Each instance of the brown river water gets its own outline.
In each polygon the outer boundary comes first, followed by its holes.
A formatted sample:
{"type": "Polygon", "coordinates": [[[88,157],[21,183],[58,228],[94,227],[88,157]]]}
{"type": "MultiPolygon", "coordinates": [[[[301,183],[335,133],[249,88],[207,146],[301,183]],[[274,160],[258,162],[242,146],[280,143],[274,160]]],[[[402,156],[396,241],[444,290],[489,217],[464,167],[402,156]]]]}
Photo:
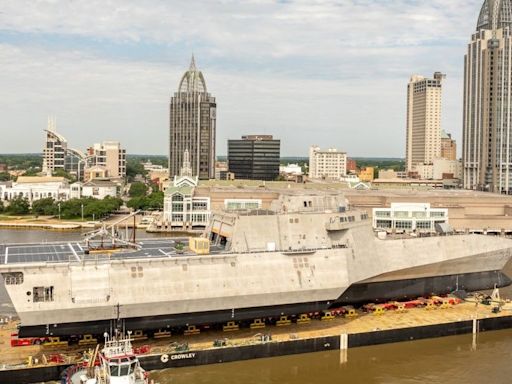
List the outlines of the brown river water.
{"type": "Polygon", "coordinates": [[[341,353],[336,351],[308,354],[187,368],[173,369],[151,373],[151,378],[160,384],[309,384],[313,383],[358,384],[423,384],[499,384],[512,383],[512,330],[479,334],[477,340],[476,350],[472,350],[472,335],[468,335],[351,349],[347,352],[347,363],[341,363],[341,353]]]}
{"type": "MultiPolygon", "coordinates": [[[[421,383],[440,384],[499,384],[512,383],[512,330],[478,334],[476,349],[473,349],[473,335],[467,335],[378,346],[350,349],[344,362],[341,354],[337,351],[291,356],[168,370],[151,373],[151,378],[160,384],[304,384],[316,383],[371,384],[417,384],[421,383]]],[[[83,235],[79,232],[52,232],[27,230],[0,230],[0,243],[79,240],[83,235]]],[[[0,314],[13,313],[2,284],[0,290],[0,314]]],[[[512,290],[508,289],[504,294],[512,298],[512,290]]],[[[142,231],[138,237],[151,237],[142,231]]]]}

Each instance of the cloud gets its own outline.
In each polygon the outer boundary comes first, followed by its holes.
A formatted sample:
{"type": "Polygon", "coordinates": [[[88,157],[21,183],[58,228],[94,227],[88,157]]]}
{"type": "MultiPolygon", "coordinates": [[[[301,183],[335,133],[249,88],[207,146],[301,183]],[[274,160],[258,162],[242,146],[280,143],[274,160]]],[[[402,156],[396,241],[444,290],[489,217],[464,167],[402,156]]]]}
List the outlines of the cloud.
{"type": "Polygon", "coordinates": [[[432,0],[428,1],[394,0],[308,0],[286,1],[257,0],[247,1],[221,0],[125,1],[52,1],[6,0],[0,11],[0,113],[3,117],[2,125],[17,128],[0,142],[0,151],[39,151],[47,114],[55,114],[64,134],[79,147],[104,139],[120,139],[132,153],[166,153],[168,102],[193,50],[219,105],[219,154],[225,153],[225,139],[252,132],[273,133],[283,140],[283,154],[306,154],[309,144],[335,145],[351,154],[374,156],[403,156],[405,121],[405,89],[408,77],[413,73],[429,75],[438,69],[448,74],[444,98],[444,126],[460,138],[461,124],[463,54],[476,22],[481,0],[432,0]],[[21,131],[30,133],[29,137],[17,135],[21,131]]]}

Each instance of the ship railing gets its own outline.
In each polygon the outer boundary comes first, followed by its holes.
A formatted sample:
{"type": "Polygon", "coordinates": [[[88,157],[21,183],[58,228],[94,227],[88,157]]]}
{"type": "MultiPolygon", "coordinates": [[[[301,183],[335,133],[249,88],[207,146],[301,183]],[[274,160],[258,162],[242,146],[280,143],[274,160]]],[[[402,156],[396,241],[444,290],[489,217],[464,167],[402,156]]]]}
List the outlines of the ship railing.
{"type": "Polygon", "coordinates": [[[82,264],[86,263],[105,264],[110,263],[111,259],[110,255],[106,254],[84,254],[79,257],[79,259],[73,256],[69,256],[69,263],[72,264],[82,264]]]}
{"type": "Polygon", "coordinates": [[[332,249],[348,249],[351,247],[347,244],[334,244],[330,246],[318,247],[307,248],[309,247],[302,248],[280,249],[273,250],[263,249],[254,249],[246,251],[227,251],[219,254],[219,256],[225,255],[238,254],[244,254],[267,253],[302,253],[322,251],[332,249]]]}

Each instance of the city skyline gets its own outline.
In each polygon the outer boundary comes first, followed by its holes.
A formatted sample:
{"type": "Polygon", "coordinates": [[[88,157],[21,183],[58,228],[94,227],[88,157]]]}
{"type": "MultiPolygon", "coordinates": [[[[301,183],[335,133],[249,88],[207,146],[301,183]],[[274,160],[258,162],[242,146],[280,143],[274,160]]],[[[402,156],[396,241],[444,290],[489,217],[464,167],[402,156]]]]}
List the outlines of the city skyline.
{"type": "Polygon", "coordinates": [[[217,155],[225,155],[227,140],[248,133],[271,134],[282,140],[282,156],[307,156],[309,145],[336,146],[353,156],[404,157],[405,110],[403,82],[413,74],[440,70],[449,75],[445,85],[442,128],[462,142],[463,56],[467,46],[467,37],[475,30],[475,17],[482,5],[482,0],[445,2],[436,0],[427,4],[423,2],[397,1],[390,4],[372,1],[363,6],[354,1],[320,1],[313,3],[302,1],[241,3],[234,1],[220,3],[200,2],[206,12],[188,18],[190,4],[178,0],[167,6],[159,2],[143,7],[132,2],[113,3],[101,7],[96,3],[44,3],[23,7],[19,1],[6,2],[0,13],[0,64],[2,68],[0,98],[4,140],[0,141],[0,153],[38,152],[47,115],[55,115],[58,121],[58,130],[78,147],[84,147],[93,135],[104,140],[122,140],[128,153],[165,155],[169,99],[193,52],[209,81],[209,89],[217,96],[220,112],[217,127],[217,155]],[[198,24],[193,28],[186,28],[193,22],[198,24]]]}

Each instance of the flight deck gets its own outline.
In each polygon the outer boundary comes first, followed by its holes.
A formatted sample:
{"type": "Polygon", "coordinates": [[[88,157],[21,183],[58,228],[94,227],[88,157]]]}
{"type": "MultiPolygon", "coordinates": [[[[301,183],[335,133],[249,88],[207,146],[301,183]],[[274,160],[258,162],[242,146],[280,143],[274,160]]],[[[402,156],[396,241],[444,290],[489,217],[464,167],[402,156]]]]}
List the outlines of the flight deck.
{"type": "MultiPolygon", "coordinates": [[[[0,244],[0,264],[36,263],[41,262],[78,262],[83,261],[86,255],[87,247],[83,241],[73,241],[69,242],[62,242],[23,244],[0,244]]],[[[118,249],[114,252],[108,249],[109,243],[96,240],[89,242],[89,246],[92,250],[101,246],[105,246],[105,250],[101,251],[94,251],[98,254],[104,253],[109,255],[110,259],[114,260],[118,259],[174,257],[178,255],[175,247],[177,241],[185,245],[188,243],[188,239],[182,238],[152,238],[136,241],[141,249],[127,248],[122,248],[118,249]]]]}

